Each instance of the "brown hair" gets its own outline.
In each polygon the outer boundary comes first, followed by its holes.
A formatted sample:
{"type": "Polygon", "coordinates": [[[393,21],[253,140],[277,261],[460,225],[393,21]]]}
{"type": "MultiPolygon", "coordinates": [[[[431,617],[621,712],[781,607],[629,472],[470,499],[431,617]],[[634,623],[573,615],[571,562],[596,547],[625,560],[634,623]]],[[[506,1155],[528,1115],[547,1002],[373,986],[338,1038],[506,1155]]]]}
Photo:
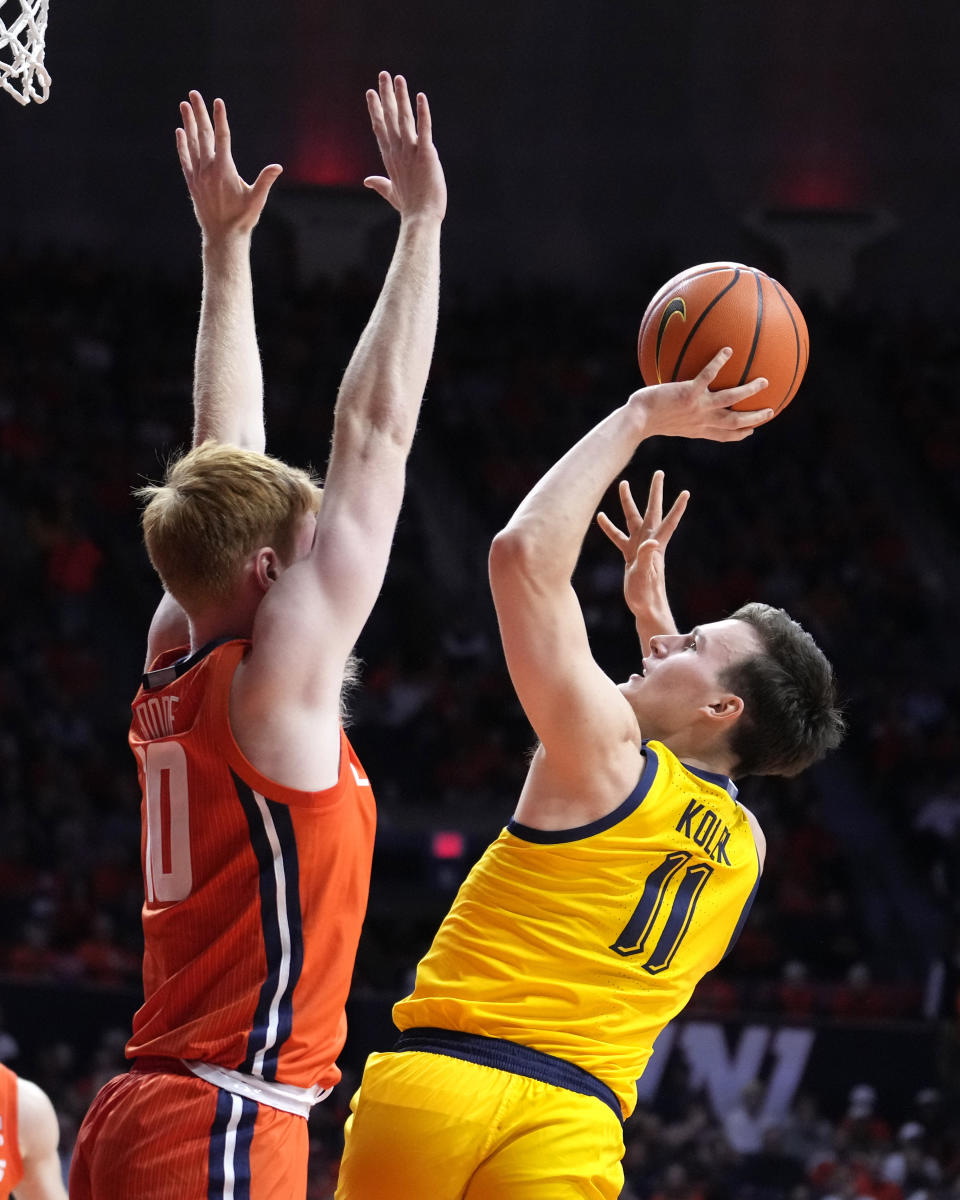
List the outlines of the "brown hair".
{"type": "Polygon", "coordinates": [[[149,558],[167,590],[188,612],[228,598],[236,583],[242,563],[257,547],[271,546],[287,566],[292,555],[297,522],[305,513],[319,509],[322,492],[310,474],[268,455],[209,440],[168,464],[163,484],[139,488],[136,495],[146,502],[141,521],[149,558]]]}
{"type": "Polygon", "coordinates": [[[808,632],[785,612],[760,603],[750,603],[730,615],[755,629],[764,648],[759,654],[749,655],[724,669],[720,677],[722,684],[743,698],[744,709],[730,736],[730,745],[737,760],[736,775],[796,775],[840,744],[845,731],[845,722],[838,706],[833,668],[808,632]]]}

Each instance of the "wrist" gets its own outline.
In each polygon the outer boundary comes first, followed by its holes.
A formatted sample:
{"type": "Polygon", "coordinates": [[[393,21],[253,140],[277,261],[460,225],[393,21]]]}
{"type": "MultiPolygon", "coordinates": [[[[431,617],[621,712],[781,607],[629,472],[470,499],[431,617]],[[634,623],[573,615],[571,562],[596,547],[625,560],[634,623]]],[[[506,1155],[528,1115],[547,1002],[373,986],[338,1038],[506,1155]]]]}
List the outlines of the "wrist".
{"type": "Polygon", "coordinates": [[[252,230],[243,230],[233,227],[212,230],[202,227],[202,252],[206,257],[225,256],[248,253],[251,241],[252,230]]]}
{"type": "Polygon", "coordinates": [[[418,211],[410,213],[402,213],[400,217],[401,230],[406,230],[412,233],[418,233],[422,232],[434,236],[439,230],[442,223],[442,215],[432,212],[418,211]]]}
{"type": "Polygon", "coordinates": [[[642,399],[638,398],[639,393],[635,393],[628,400],[624,408],[626,421],[636,445],[652,434],[650,415],[642,399]]]}
{"type": "Polygon", "coordinates": [[[644,601],[639,601],[632,598],[626,598],[626,603],[629,611],[638,619],[649,619],[653,617],[658,610],[657,605],[644,601]]]}

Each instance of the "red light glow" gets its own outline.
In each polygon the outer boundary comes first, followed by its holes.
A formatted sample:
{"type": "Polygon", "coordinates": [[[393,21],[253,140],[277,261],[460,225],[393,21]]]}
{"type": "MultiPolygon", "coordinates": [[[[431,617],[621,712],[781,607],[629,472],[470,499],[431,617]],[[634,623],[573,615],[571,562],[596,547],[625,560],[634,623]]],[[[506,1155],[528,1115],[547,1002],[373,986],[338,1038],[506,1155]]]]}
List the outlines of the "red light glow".
{"type": "Polygon", "coordinates": [[[339,186],[356,187],[362,184],[363,178],[370,173],[368,156],[356,146],[339,141],[333,136],[317,136],[314,132],[302,136],[294,150],[293,160],[285,173],[290,182],[318,186],[339,186]]]}
{"type": "Polygon", "coordinates": [[[770,200],[773,205],[792,208],[831,209],[855,209],[865,206],[870,189],[860,165],[849,157],[839,154],[804,154],[797,152],[791,162],[782,166],[772,181],[770,200]]]}
{"type": "Polygon", "coordinates": [[[440,860],[453,860],[462,858],[466,848],[464,835],[457,831],[437,831],[432,836],[431,846],[433,857],[440,860]]]}

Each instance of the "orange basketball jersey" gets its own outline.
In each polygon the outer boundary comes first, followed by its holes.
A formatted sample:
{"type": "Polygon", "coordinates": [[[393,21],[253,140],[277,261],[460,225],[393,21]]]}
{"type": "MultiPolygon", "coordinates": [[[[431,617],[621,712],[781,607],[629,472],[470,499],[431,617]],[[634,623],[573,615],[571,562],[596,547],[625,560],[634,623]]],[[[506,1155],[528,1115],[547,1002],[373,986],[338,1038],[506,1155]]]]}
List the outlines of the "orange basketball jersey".
{"type": "Polygon", "coordinates": [[[7,1200],[22,1178],[23,1174],[22,1162],[19,1145],[17,1075],[0,1063],[0,1200],[7,1200]]]}
{"type": "Polygon", "coordinates": [[[134,700],[129,742],[136,756],[141,790],[145,1002],[135,1016],[127,1056],[164,1056],[207,1062],[267,1081],[303,1088],[330,1088],[341,1077],[335,1061],[346,1037],[344,1009],[367,900],[375,825],[375,806],[370,784],[342,730],[339,780],[327,790],[305,793],[272,783],[248,762],[234,740],[229,723],[229,697],[232,675],[250,643],[242,639],[209,644],[187,658],[180,649],[158,657],[134,700]]]}

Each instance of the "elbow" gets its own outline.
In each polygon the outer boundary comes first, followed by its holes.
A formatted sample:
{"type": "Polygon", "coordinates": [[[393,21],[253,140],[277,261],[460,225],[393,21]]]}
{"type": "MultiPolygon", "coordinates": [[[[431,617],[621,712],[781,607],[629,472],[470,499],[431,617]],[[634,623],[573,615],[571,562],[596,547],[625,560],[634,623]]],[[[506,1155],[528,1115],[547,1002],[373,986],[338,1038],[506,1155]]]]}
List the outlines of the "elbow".
{"type": "Polygon", "coordinates": [[[533,573],[535,566],[535,544],[533,539],[528,536],[520,529],[514,526],[508,526],[495,535],[491,545],[488,562],[491,581],[508,576],[533,573]]]}
{"type": "Polygon", "coordinates": [[[359,459],[371,459],[383,454],[398,453],[405,458],[409,454],[416,427],[416,418],[400,405],[385,400],[382,404],[363,412],[341,411],[336,414],[334,433],[334,443],[339,447],[350,447],[359,459]]]}

